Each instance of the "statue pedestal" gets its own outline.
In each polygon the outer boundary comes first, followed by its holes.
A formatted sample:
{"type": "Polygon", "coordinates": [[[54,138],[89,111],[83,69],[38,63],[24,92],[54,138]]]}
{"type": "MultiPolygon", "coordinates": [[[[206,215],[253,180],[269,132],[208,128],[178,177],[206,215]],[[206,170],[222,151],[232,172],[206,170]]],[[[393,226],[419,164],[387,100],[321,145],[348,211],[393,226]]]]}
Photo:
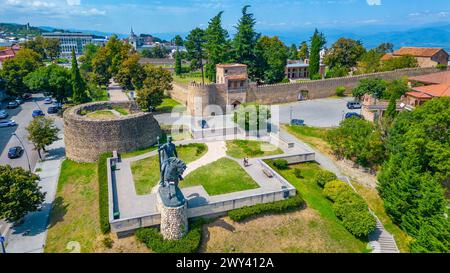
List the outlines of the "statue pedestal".
{"type": "Polygon", "coordinates": [[[173,198],[169,198],[168,191],[169,191],[168,187],[160,187],[157,194],[158,208],[161,214],[161,225],[160,230],[162,235],[165,240],[179,240],[187,234],[188,230],[188,222],[187,203],[178,187],[177,187],[175,196],[173,198]]]}

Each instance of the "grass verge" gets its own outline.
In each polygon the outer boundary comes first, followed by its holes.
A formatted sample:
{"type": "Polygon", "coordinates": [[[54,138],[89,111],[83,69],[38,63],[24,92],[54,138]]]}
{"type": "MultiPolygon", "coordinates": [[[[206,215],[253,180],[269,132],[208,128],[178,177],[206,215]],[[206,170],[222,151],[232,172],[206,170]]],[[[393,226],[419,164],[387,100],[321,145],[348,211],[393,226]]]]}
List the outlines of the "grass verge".
{"type": "Polygon", "coordinates": [[[281,149],[267,142],[256,141],[246,140],[234,140],[226,142],[227,150],[227,154],[232,157],[239,159],[246,157],[261,157],[273,155],[282,154],[283,152],[281,149]]]}
{"type": "Polygon", "coordinates": [[[188,175],[185,178],[179,185],[184,188],[201,185],[205,188],[206,192],[210,195],[217,195],[259,188],[258,184],[243,170],[239,164],[232,160],[227,158],[222,158],[210,164],[199,168],[188,175]]]}

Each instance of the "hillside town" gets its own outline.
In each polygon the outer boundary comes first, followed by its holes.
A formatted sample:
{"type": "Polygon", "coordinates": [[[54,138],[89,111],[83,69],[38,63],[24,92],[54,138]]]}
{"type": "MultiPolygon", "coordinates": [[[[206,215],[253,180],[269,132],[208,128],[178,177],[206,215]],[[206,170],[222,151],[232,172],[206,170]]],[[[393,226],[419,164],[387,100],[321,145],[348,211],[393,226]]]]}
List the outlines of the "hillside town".
{"type": "Polygon", "coordinates": [[[366,47],[362,41],[346,37],[331,40],[316,27],[307,40],[289,46],[281,38],[258,31],[258,15],[252,5],[242,6],[232,34],[225,26],[223,11],[203,20],[203,27],[194,27],[185,35],[175,35],[168,41],[154,35],[137,33],[131,25],[129,35],[102,36],[93,33],[35,27],[29,24],[0,24],[0,253],[372,253],[449,253],[450,141],[450,56],[445,47],[426,47],[409,44],[396,45],[387,40],[376,47],[366,47]]]}

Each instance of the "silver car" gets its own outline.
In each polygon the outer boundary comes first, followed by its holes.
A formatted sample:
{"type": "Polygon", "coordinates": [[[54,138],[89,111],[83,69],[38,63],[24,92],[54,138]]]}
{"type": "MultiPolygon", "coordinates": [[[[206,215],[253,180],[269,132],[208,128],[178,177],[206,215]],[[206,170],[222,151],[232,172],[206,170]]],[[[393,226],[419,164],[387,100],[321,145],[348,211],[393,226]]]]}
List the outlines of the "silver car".
{"type": "Polygon", "coordinates": [[[0,110],[0,119],[4,119],[8,117],[10,115],[4,110],[0,110]]]}
{"type": "Polygon", "coordinates": [[[16,121],[11,120],[7,120],[5,121],[0,121],[0,128],[7,127],[12,127],[18,125],[14,122],[16,121]]]}

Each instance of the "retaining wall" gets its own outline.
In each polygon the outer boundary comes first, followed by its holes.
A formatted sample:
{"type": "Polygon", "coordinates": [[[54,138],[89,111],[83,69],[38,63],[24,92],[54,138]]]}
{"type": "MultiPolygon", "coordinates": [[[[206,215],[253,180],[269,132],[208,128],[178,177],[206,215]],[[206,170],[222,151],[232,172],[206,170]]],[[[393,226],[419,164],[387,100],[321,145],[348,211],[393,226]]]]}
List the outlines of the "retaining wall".
{"type": "Polygon", "coordinates": [[[105,152],[116,151],[120,153],[130,152],[149,147],[156,143],[156,138],[161,135],[161,129],[151,113],[141,112],[129,102],[96,102],[73,107],[65,111],[64,116],[64,138],[67,158],[79,162],[94,162],[98,160],[99,155],[105,152]],[[92,111],[107,109],[114,106],[119,106],[131,110],[130,114],[126,116],[116,117],[109,119],[94,119],[81,115],[83,110],[92,111]]]}

